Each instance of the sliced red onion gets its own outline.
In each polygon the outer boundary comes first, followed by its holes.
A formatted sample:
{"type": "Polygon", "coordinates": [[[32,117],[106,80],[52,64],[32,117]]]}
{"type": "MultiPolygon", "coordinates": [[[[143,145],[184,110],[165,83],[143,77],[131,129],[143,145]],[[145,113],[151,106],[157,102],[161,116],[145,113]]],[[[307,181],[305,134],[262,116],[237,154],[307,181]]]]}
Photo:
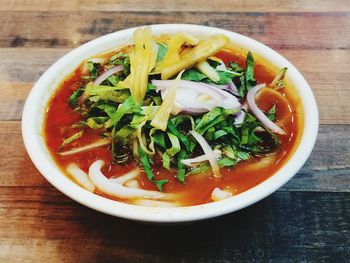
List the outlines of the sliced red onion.
{"type": "Polygon", "coordinates": [[[259,84],[250,89],[247,94],[247,101],[249,109],[255,116],[259,121],[261,121],[264,126],[271,131],[275,133],[281,134],[285,134],[285,131],[278,126],[269,119],[257,106],[255,100],[255,95],[262,89],[266,87],[266,85],[264,84],[259,84]]]}
{"type": "Polygon", "coordinates": [[[244,122],[246,115],[246,111],[248,110],[248,106],[247,103],[243,103],[245,104],[242,104],[242,107],[239,114],[237,114],[234,120],[234,124],[236,125],[240,125],[244,122]]]}
{"type": "MultiPolygon", "coordinates": [[[[176,104],[178,112],[197,113],[204,113],[209,111],[215,107],[219,106],[228,109],[240,109],[240,104],[237,98],[225,91],[219,89],[215,86],[200,82],[196,82],[184,80],[181,80],[178,87],[176,100],[176,104]],[[210,97],[210,100],[204,101],[199,100],[201,95],[206,95],[210,97]]],[[[152,80],[153,85],[157,86],[157,91],[161,91],[162,98],[166,96],[167,90],[170,87],[173,80],[152,80]]]]}
{"type": "MultiPolygon", "coordinates": [[[[216,103],[220,103],[223,98],[224,97],[220,94],[214,89],[209,85],[204,83],[185,80],[180,80],[178,87],[178,89],[184,88],[188,89],[192,89],[196,91],[200,94],[205,94],[211,97],[216,103]]],[[[164,88],[159,88],[162,90],[171,87],[172,84],[174,80],[152,80],[152,84],[158,87],[159,86],[164,88]]]]}
{"type": "Polygon", "coordinates": [[[219,166],[217,160],[217,158],[215,154],[203,136],[196,132],[196,131],[193,130],[189,132],[192,134],[192,135],[197,141],[201,147],[205,155],[211,166],[213,173],[213,174],[215,177],[219,177],[221,176],[219,166]]]}
{"type": "Polygon", "coordinates": [[[199,164],[197,163],[203,162],[208,160],[208,158],[206,154],[193,158],[188,159],[184,159],[180,161],[184,164],[184,165],[192,167],[195,167],[199,164]]]}
{"type": "Polygon", "coordinates": [[[228,83],[228,90],[233,94],[237,96],[239,96],[238,88],[237,87],[232,80],[228,83]]]}
{"type": "MultiPolygon", "coordinates": [[[[206,154],[202,155],[201,155],[194,158],[184,159],[180,161],[187,166],[191,167],[195,167],[199,165],[200,162],[208,161],[208,158],[206,154]]],[[[217,159],[221,157],[221,153],[222,154],[220,150],[215,150],[213,151],[216,156],[217,159]]]]}
{"type": "Polygon", "coordinates": [[[109,77],[116,73],[117,73],[123,70],[123,66],[122,65],[118,65],[118,66],[113,67],[106,71],[97,78],[95,80],[93,83],[97,85],[99,85],[105,80],[109,77]]]}
{"type": "Polygon", "coordinates": [[[232,79],[228,84],[224,85],[210,84],[210,86],[223,90],[224,90],[236,96],[239,96],[239,94],[238,90],[236,86],[233,82],[232,79]]]}

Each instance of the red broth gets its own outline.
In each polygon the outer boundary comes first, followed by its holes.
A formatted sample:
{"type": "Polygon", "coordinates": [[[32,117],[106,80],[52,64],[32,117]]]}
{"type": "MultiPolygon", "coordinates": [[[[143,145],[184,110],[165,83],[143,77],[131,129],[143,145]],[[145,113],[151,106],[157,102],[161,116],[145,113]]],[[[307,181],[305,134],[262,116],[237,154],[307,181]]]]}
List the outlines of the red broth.
{"type": "MultiPolygon", "coordinates": [[[[278,171],[287,161],[294,151],[300,139],[302,131],[303,114],[293,87],[287,83],[287,87],[278,92],[287,99],[288,106],[275,94],[266,94],[269,96],[260,96],[257,100],[258,106],[264,110],[270,109],[272,105],[276,104],[277,112],[277,121],[283,118],[283,126],[287,133],[279,138],[281,143],[276,153],[272,156],[258,158],[254,157],[233,167],[221,169],[222,178],[212,177],[210,173],[187,176],[185,184],[179,183],[176,178],[176,171],[170,172],[162,167],[160,160],[156,160],[153,169],[156,179],[168,179],[169,181],[164,188],[164,192],[181,193],[179,203],[184,206],[195,205],[211,202],[211,193],[215,187],[228,190],[235,195],[243,192],[261,183],[278,171]]],[[[93,162],[101,159],[105,161],[105,165],[102,171],[108,178],[124,174],[137,166],[137,164],[120,165],[112,163],[110,146],[103,146],[90,151],[67,156],[62,156],[58,154],[62,143],[65,139],[78,131],[78,129],[71,128],[72,124],[76,123],[83,118],[70,107],[67,101],[72,92],[78,88],[82,83],[80,67],[63,81],[49,102],[43,128],[46,143],[56,163],[64,172],[67,165],[73,162],[86,172],[93,162]]],[[[262,60],[255,57],[255,78],[260,83],[271,83],[277,71],[262,60]]],[[[215,55],[225,62],[234,61],[245,67],[245,55],[233,50],[224,50],[215,55]]],[[[79,147],[100,138],[99,132],[86,127],[83,137],[71,143],[71,148],[79,147]]],[[[155,185],[149,182],[144,172],[137,179],[142,189],[157,190],[155,185]]],[[[95,193],[108,198],[132,204],[132,200],[122,200],[107,195],[97,190],[95,193]]],[[[116,52],[110,52],[101,56],[108,58],[116,52]]]]}

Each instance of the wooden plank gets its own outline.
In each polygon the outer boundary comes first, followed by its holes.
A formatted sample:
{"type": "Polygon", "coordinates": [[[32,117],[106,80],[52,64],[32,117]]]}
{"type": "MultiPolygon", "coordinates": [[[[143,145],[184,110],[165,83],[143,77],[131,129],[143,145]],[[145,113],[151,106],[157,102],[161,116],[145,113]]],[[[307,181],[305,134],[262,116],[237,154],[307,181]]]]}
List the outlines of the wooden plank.
{"type": "Polygon", "coordinates": [[[255,262],[258,257],[260,262],[345,262],[350,255],[350,219],[350,193],[326,193],[278,192],[258,203],[243,210],[218,218],[193,224],[166,226],[137,224],[133,222],[119,219],[96,212],[75,203],[54,190],[46,188],[25,188],[0,187],[0,260],[6,262],[96,262],[133,262],[255,262]]]}
{"type": "Polygon", "coordinates": [[[21,12],[14,16],[12,12],[1,12],[0,21],[1,26],[0,33],[0,47],[17,47],[21,46],[30,47],[74,47],[99,36],[129,27],[160,23],[187,23],[214,26],[244,34],[279,49],[350,49],[350,31],[346,29],[350,28],[350,13],[248,13],[184,12],[93,12],[87,11],[53,12],[21,12]]]}
{"type": "Polygon", "coordinates": [[[1,122],[0,127],[0,141],[2,146],[1,149],[0,168],[1,166],[0,175],[0,186],[26,186],[30,185],[37,186],[51,186],[40,174],[34,166],[31,161],[25,150],[22,138],[21,127],[19,122],[1,122]]]}
{"type": "MultiPolygon", "coordinates": [[[[346,192],[350,192],[350,125],[321,125],[317,142],[312,154],[306,164],[292,180],[281,189],[283,191],[325,191],[334,192],[339,191],[346,192]]],[[[19,122],[0,122],[0,144],[4,153],[0,161],[0,186],[49,186],[49,184],[39,173],[31,162],[26,153],[22,142],[20,126],[19,122]],[[8,135],[11,130],[11,136],[8,135]]]]}
{"type": "MultiPolygon", "coordinates": [[[[350,124],[350,113],[347,109],[350,102],[350,68],[350,50],[311,50],[307,49],[297,50],[287,50],[283,49],[278,51],[293,63],[302,73],[308,81],[314,92],[319,106],[321,124],[350,124]]],[[[0,48],[0,55],[2,62],[0,65],[0,91],[2,95],[0,99],[0,120],[19,120],[21,115],[23,105],[29,91],[33,84],[48,67],[60,57],[67,53],[70,49],[40,48],[0,48]]]]}
{"type": "Polygon", "coordinates": [[[349,6],[346,1],[340,0],[333,1],[329,0],[322,1],[304,0],[289,1],[287,0],[268,0],[264,1],[254,0],[247,0],[243,1],[237,0],[218,0],[214,1],[198,0],[192,1],[180,0],[176,1],[158,0],[151,0],[147,1],[137,0],[124,0],[120,1],[108,0],[91,1],[87,0],[65,0],[61,1],[29,0],[0,0],[0,11],[70,11],[74,10],[111,11],[155,11],[159,10],[166,11],[185,11],[208,12],[214,11],[217,12],[225,12],[229,11],[242,12],[250,11],[251,12],[283,12],[287,11],[302,12],[322,12],[337,11],[341,12],[350,10],[349,6]]]}

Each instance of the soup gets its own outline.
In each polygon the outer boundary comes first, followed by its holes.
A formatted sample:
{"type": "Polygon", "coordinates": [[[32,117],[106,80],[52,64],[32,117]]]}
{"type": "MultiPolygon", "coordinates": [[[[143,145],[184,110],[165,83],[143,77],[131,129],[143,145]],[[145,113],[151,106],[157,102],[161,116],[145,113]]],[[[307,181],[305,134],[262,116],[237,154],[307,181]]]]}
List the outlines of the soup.
{"type": "Polygon", "coordinates": [[[43,128],[46,143],[57,165],[75,182],[89,191],[114,200],[137,205],[152,206],[190,206],[223,200],[252,188],[276,173],[290,157],[296,147],[302,131],[302,113],[293,89],[284,79],[286,68],[278,71],[259,58],[236,47],[232,47],[224,35],[216,35],[201,39],[182,33],[171,36],[152,37],[150,29],[144,28],[134,32],[134,43],[94,57],[83,62],[71,75],[66,77],[49,101],[43,128]]]}

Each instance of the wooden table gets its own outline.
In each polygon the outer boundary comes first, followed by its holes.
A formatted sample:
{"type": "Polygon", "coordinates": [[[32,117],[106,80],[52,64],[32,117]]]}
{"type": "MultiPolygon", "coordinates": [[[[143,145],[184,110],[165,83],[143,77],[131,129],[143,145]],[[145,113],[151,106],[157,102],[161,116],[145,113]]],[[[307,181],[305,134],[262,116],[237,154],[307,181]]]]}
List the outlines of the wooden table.
{"type": "Polygon", "coordinates": [[[350,258],[350,60],[350,5],[349,0],[297,1],[271,0],[230,1],[182,0],[174,1],[156,0],[116,1],[104,0],[97,4],[90,0],[78,1],[0,0],[0,154],[0,262],[271,262],[344,262],[350,258]],[[25,99],[33,84],[52,63],[73,48],[104,34],[129,27],[156,23],[190,23],[214,26],[241,33],[265,43],[285,56],[302,72],[310,84],[316,96],[320,112],[320,128],[317,143],[307,163],[291,181],[269,197],[254,205],[235,213],[218,218],[189,225],[167,226],[145,225],[107,216],[82,206],[60,193],[45,180],[34,167],[24,149],[20,127],[21,113],[25,99]]]}

